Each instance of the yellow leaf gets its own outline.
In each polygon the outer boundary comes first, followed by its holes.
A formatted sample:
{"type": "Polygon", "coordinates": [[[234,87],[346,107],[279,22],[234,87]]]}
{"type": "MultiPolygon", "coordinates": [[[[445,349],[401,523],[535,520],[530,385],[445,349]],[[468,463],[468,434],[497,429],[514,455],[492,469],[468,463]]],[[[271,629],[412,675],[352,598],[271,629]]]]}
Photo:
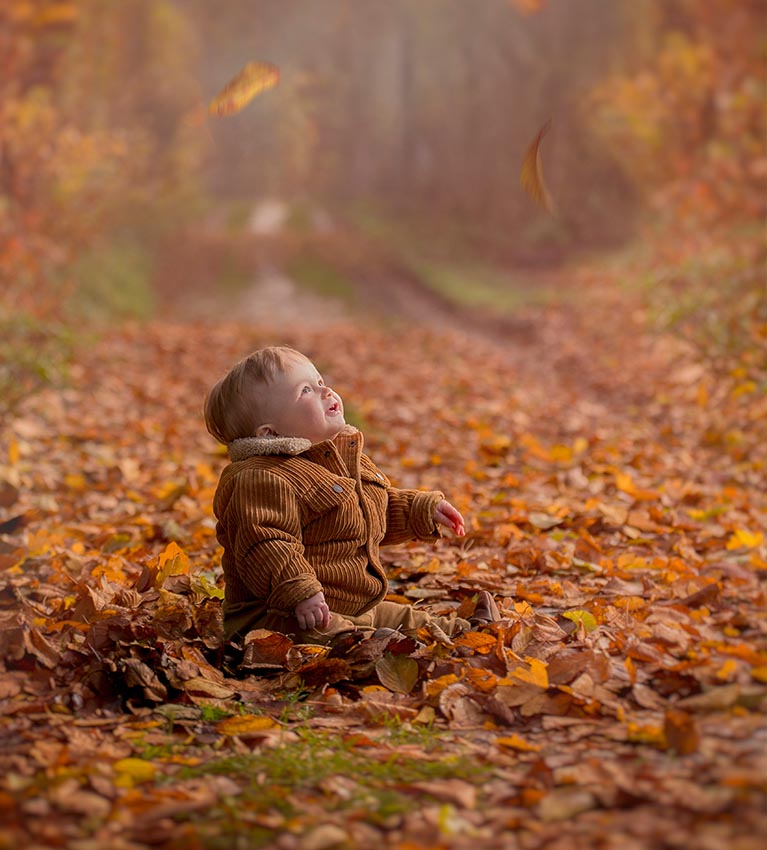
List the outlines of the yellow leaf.
{"type": "Polygon", "coordinates": [[[530,743],[526,741],[518,735],[514,734],[513,735],[496,739],[495,743],[503,749],[511,749],[523,752],[536,752],[540,751],[541,747],[530,743]]]}
{"type": "Polygon", "coordinates": [[[414,688],[419,676],[419,668],[416,660],[406,655],[397,655],[388,653],[376,662],[375,667],[380,682],[389,690],[397,693],[408,694],[414,688]]]}
{"type": "Polygon", "coordinates": [[[240,111],[258,94],[277,85],[280,76],[279,69],[270,63],[262,62],[250,62],[231,80],[226,85],[210,103],[209,110],[211,114],[222,116],[230,115],[240,111]]]}
{"type": "Polygon", "coordinates": [[[181,549],[175,541],[172,541],[159,556],[158,563],[159,570],[155,583],[157,587],[161,587],[166,578],[173,575],[184,575],[188,573],[190,564],[188,556],[181,549]]]}
{"type": "Polygon", "coordinates": [[[761,666],[752,668],[751,675],[755,680],[763,683],[767,683],[767,666],[761,666]]]}
{"type": "Polygon", "coordinates": [[[542,169],[542,163],[540,153],[540,145],[544,135],[548,132],[551,122],[547,121],[540,130],[526,152],[521,169],[521,184],[530,197],[550,213],[553,213],[553,201],[544,183],[542,169]]]}
{"type": "Polygon", "coordinates": [[[11,438],[8,450],[8,458],[10,466],[14,466],[18,464],[20,457],[20,449],[18,441],[16,438],[11,438]]]}
{"type": "Polygon", "coordinates": [[[755,532],[751,532],[745,529],[736,529],[726,545],[727,550],[737,549],[742,547],[749,548],[756,548],[762,545],[764,539],[764,535],[762,531],[755,532]]]}
{"type": "Polygon", "coordinates": [[[729,659],[723,663],[723,664],[716,673],[717,680],[726,681],[730,680],[737,670],[738,666],[737,662],[733,659],[729,659]]]}
{"type": "Polygon", "coordinates": [[[116,761],[113,765],[114,770],[119,774],[129,779],[129,782],[123,784],[130,785],[154,781],[157,771],[153,763],[142,759],[129,757],[116,761]]]}
{"type": "Polygon", "coordinates": [[[573,621],[577,624],[582,624],[586,632],[591,632],[597,628],[597,624],[593,615],[589,612],[585,610],[572,610],[574,611],[564,612],[562,616],[573,621]]]}
{"type": "Polygon", "coordinates": [[[428,697],[433,697],[438,695],[447,687],[458,682],[458,678],[455,674],[447,674],[424,683],[424,689],[428,697]]]}
{"type": "Polygon", "coordinates": [[[510,676],[514,677],[523,682],[535,685],[541,688],[546,689],[549,685],[547,669],[547,664],[539,659],[531,658],[528,661],[530,669],[519,667],[510,672],[510,676]]]}
{"type": "Polygon", "coordinates": [[[276,721],[269,717],[254,715],[240,715],[225,718],[216,724],[216,729],[220,734],[230,736],[246,735],[250,733],[259,732],[276,728],[280,725],[276,721]]]}

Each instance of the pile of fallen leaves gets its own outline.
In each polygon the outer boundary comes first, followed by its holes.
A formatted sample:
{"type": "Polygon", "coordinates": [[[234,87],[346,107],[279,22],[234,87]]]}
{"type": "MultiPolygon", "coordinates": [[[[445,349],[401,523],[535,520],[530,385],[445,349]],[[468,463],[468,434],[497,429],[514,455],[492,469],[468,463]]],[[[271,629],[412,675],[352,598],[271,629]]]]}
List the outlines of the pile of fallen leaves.
{"type": "Polygon", "coordinates": [[[74,365],[69,387],[38,394],[4,427],[0,477],[0,639],[4,668],[0,689],[0,847],[304,847],[570,847],[575,842],[607,848],[757,848],[766,828],[764,785],[767,691],[765,425],[767,406],[758,376],[710,373],[684,345],[643,333],[642,317],[605,302],[599,312],[574,317],[554,308],[530,315],[526,340],[492,340],[454,330],[337,326],[279,334],[235,325],[162,325],[118,330],[74,365]],[[480,589],[495,594],[503,620],[451,639],[437,630],[410,637],[352,634],[327,647],[305,646],[275,632],[253,631],[240,646],[224,644],[221,624],[222,577],[210,503],[225,456],[204,431],[199,410],[207,387],[244,352],[274,341],[287,341],[313,357],[366,435],[367,449],[399,486],[439,487],[466,514],[467,537],[388,550],[391,598],[445,614],[468,615],[480,589]]]}

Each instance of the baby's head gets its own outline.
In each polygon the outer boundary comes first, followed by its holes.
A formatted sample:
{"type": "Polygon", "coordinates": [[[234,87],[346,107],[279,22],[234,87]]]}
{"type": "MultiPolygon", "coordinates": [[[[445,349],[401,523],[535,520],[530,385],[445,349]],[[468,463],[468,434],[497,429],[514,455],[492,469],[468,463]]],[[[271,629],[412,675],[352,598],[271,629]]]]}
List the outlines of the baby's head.
{"type": "Polygon", "coordinates": [[[257,350],[236,364],[209,392],[204,407],[205,422],[209,432],[222,443],[228,444],[236,439],[248,437],[302,437],[314,443],[334,437],[344,425],[343,405],[339,396],[326,386],[313,363],[304,355],[290,347],[274,346],[257,350]]]}

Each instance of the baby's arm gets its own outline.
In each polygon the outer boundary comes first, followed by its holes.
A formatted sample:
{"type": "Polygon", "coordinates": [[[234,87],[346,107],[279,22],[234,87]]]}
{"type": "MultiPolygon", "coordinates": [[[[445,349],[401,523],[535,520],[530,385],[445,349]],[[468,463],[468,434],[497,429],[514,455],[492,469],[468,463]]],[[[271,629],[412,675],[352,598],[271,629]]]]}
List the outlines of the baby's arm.
{"type": "Polygon", "coordinates": [[[237,483],[227,510],[227,521],[236,528],[235,543],[235,555],[239,577],[256,597],[263,600],[269,609],[287,616],[293,614],[299,605],[321,593],[323,588],[304,553],[300,505],[291,487],[280,477],[261,470],[248,470],[239,474],[237,483]]]}
{"type": "Polygon", "coordinates": [[[431,491],[403,490],[389,487],[388,494],[387,519],[386,534],[380,545],[388,545],[400,543],[415,539],[432,539],[439,536],[437,525],[445,526],[459,536],[463,536],[465,529],[463,517],[457,509],[445,499],[441,492],[431,491]]]}
{"type": "Polygon", "coordinates": [[[443,499],[435,506],[433,517],[435,522],[445,526],[450,529],[458,536],[463,536],[465,533],[465,527],[464,520],[460,512],[450,503],[443,499]]]}

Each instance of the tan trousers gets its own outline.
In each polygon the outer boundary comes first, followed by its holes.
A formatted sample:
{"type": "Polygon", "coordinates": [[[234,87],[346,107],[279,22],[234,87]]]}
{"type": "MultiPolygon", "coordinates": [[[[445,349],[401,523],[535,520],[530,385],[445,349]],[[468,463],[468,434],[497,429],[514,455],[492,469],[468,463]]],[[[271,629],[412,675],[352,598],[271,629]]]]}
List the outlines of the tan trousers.
{"type": "Polygon", "coordinates": [[[296,643],[326,644],[339,634],[351,631],[360,630],[372,632],[380,628],[389,628],[401,631],[404,635],[416,637],[419,629],[434,624],[446,634],[450,636],[472,628],[467,621],[457,617],[439,617],[408,605],[393,602],[383,601],[367,612],[359,616],[344,616],[331,612],[331,621],[326,629],[312,629],[305,631],[298,630],[295,618],[280,618],[273,615],[268,615],[269,624],[263,627],[290,635],[296,643]]]}

